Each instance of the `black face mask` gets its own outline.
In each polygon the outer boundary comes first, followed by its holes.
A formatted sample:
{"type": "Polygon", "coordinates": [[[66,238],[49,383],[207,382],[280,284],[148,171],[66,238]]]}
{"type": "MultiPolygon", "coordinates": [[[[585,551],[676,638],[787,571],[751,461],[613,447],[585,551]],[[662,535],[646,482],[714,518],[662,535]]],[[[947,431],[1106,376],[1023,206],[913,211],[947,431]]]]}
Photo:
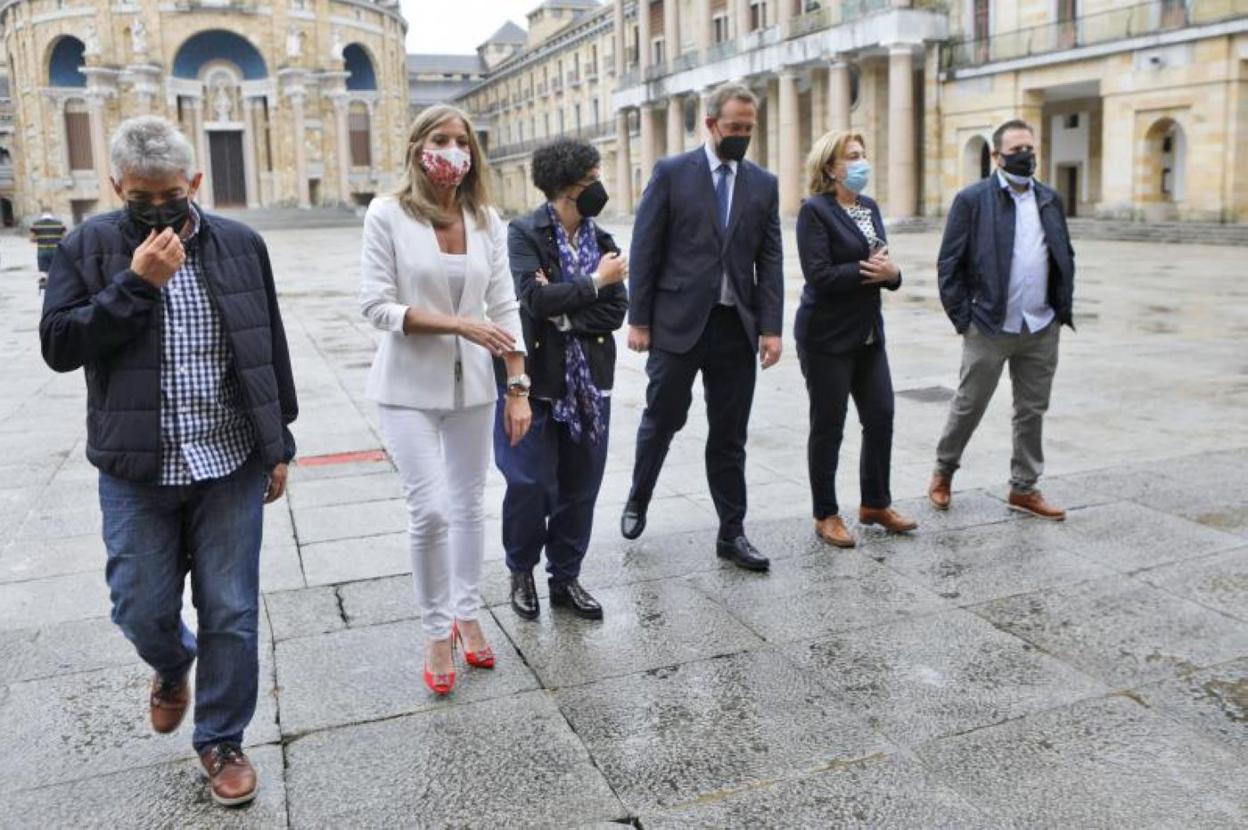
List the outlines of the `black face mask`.
{"type": "Polygon", "coordinates": [[[1034,174],[1036,167],[1036,159],[1033,151],[1024,150],[1002,156],[1003,168],[1006,172],[1019,177],[1029,178],[1034,174]]]}
{"type": "Polygon", "coordinates": [[[575,200],[577,209],[582,217],[592,218],[599,215],[607,203],[609,199],[605,186],[599,181],[595,181],[582,190],[575,200]]]}
{"type": "Polygon", "coordinates": [[[132,201],[127,202],[127,211],[130,218],[141,230],[152,230],[158,234],[170,227],[179,232],[189,216],[190,210],[190,200],[186,197],[167,200],[160,204],[132,201]]]}
{"type": "Polygon", "coordinates": [[[744,158],[750,142],[750,136],[732,135],[734,136],[723,136],[718,144],[717,151],[720,158],[726,161],[734,161],[739,162],[744,158]]]}

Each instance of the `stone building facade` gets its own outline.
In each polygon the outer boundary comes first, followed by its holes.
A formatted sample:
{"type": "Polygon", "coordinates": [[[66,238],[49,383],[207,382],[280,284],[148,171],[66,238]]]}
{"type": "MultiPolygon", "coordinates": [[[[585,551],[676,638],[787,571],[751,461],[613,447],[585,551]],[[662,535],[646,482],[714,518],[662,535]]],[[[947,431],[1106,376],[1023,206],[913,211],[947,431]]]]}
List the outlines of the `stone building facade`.
{"type": "Polygon", "coordinates": [[[725,80],[745,81],[760,97],[760,125],[749,156],[780,176],[782,213],[794,215],[804,194],[803,161],[814,139],[830,128],[851,128],[863,133],[875,168],[870,192],[892,219],[943,214],[956,191],[987,173],[986,148],[995,125],[1019,116],[1034,123],[1040,138],[1040,176],[1064,193],[1071,214],[1087,217],[1248,222],[1248,0],[676,0],[548,0],[529,14],[529,37],[457,100],[476,116],[494,166],[499,197],[507,211],[521,211],[541,198],[529,183],[529,159],[535,146],[557,135],[579,135],[598,144],[604,156],[603,174],[617,212],[631,211],[657,158],[695,147],[703,139],[702,121],[707,93],[725,80]]]}
{"type": "Polygon", "coordinates": [[[125,117],[158,113],[178,123],[194,143],[205,180],[199,198],[208,207],[312,206],[363,203],[389,183],[401,164],[408,118],[405,24],[395,0],[9,0],[0,6],[0,22],[10,95],[7,134],[0,110],[0,144],[11,159],[14,184],[7,195],[17,216],[30,217],[42,206],[73,219],[118,205],[111,187],[107,144],[110,133],[125,117]]]}

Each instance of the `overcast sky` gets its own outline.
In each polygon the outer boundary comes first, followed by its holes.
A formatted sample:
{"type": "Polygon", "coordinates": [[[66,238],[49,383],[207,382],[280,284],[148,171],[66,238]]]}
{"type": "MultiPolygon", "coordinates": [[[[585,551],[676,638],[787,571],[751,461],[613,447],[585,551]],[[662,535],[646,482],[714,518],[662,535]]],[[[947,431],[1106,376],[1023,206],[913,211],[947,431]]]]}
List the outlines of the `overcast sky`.
{"type": "Polygon", "coordinates": [[[409,24],[406,44],[408,53],[466,54],[471,53],[509,19],[527,29],[526,14],[540,4],[541,0],[401,0],[402,11],[409,24]]]}

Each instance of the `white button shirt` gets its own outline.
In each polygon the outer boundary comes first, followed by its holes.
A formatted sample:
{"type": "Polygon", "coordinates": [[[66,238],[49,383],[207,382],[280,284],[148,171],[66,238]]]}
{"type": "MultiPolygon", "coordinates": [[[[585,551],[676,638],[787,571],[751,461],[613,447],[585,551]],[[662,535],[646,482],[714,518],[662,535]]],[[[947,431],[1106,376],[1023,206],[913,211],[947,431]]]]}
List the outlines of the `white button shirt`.
{"type": "MultiPolygon", "coordinates": [[[[724,161],[719,158],[715,148],[712,143],[708,141],[704,145],[712,176],[712,182],[713,190],[717,190],[719,176],[718,167],[722,164],[727,164],[732,173],[728,180],[728,215],[731,216],[731,208],[739,166],[737,161],[724,161]]],[[[730,286],[727,271],[725,267],[721,284],[720,305],[736,305],[730,286]]],[[[719,217],[715,216],[715,221],[720,222],[719,217]]],[[[718,199],[716,203],[718,208],[718,199]]]]}
{"type": "Polygon", "coordinates": [[[1010,267],[1008,296],[1003,331],[1015,334],[1021,333],[1025,322],[1028,332],[1040,332],[1053,321],[1055,314],[1047,300],[1048,274],[1048,251],[1040,218],[1034,185],[1030,183],[1025,191],[1017,191],[999,171],[997,176],[1001,186],[1013,198],[1015,207],[1015,222],[1014,245],[1010,267]]]}

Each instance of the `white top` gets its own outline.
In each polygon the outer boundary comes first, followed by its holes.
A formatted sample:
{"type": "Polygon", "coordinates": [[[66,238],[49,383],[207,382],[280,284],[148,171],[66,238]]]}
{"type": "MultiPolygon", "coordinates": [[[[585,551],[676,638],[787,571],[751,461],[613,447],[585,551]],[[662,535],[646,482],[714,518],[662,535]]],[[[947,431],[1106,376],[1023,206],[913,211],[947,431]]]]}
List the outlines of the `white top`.
{"type": "MultiPolygon", "coordinates": [[[[704,145],[712,176],[713,189],[717,192],[719,177],[725,175],[717,169],[726,163],[731,173],[728,177],[728,215],[731,216],[731,209],[739,165],[738,161],[725,161],[719,158],[715,148],[709,140],[704,145]]],[[[731,290],[727,272],[725,267],[721,288],[720,303],[726,305],[735,305],[735,301],[731,290]]],[[[714,221],[719,222],[720,218],[716,216],[714,221]]],[[[718,197],[716,197],[716,205],[718,210],[718,197]]]]}
{"type": "Polygon", "coordinates": [[[467,261],[467,254],[453,254],[442,252],[441,256],[443,267],[445,271],[453,305],[457,313],[461,304],[466,281],[467,261]]]}
{"type": "Polygon", "coordinates": [[[1018,191],[998,172],[999,184],[1013,197],[1015,208],[1015,222],[1014,245],[1009,274],[1009,286],[1003,331],[1016,334],[1021,332],[1024,322],[1029,332],[1037,332],[1048,326],[1056,316],[1047,299],[1048,275],[1048,251],[1038,209],[1034,186],[1030,182],[1026,190],[1018,191]]]}
{"type": "Polygon", "coordinates": [[[454,303],[450,279],[432,226],[410,218],[392,195],[375,198],[368,207],[363,230],[360,297],[361,312],[382,334],[366,387],[367,398],[385,405],[449,411],[457,404],[455,369],[457,349],[462,357],[462,405],[468,407],[494,403],[498,396],[491,354],[484,348],[450,334],[403,334],[403,322],[408,306],[448,315],[490,320],[512,333],[517,353],[525,351],[516,296],[507,253],[507,228],[494,210],[489,208],[487,222],[480,227],[469,213],[464,214],[467,253],[464,257],[464,286],[458,304],[454,303]]]}

